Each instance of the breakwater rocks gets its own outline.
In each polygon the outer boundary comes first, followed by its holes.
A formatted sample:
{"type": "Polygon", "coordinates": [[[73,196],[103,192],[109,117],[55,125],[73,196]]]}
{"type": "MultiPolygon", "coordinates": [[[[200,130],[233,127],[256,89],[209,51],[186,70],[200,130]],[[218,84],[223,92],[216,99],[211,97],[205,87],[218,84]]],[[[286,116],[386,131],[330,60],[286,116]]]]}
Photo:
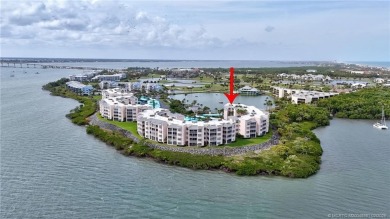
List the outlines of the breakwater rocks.
{"type": "MultiPolygon", "coordinates": [[[[206,155],[219,156],[217,155],[230,156],[239,154],[243,154],[248,152],[262,150],[267,149],[274,145],[278,144],[279,141],[279,137],[275,132],[269,141],[260,144],[238,147],[224,147],[219,146],[203,148],[195,147],[179,147],[167,145],[156,144],[149,142],[145,142],[145,145],[151,148],[160,150],[178,152],[194,154],[202,155],[206,155]]],[[[89,124],[98,126],[103,129],[109,130],[120,133],[125,136],[131,139],[135,142],[139,142],[140,140],[130,132],[112,124],[103,121],[97,118],[96,113],[89,118],[89,124]]]]}

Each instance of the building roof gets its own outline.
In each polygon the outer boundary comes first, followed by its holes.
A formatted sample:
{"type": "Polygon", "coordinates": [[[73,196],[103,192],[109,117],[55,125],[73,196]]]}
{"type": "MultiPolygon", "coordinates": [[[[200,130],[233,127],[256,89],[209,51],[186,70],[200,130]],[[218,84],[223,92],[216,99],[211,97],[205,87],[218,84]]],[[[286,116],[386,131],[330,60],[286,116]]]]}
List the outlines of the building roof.
{"type": "Polygon", "coordinates": [[[250,87],[251,86],[245,86],[241,88],[240,87],[239,91],[260,91],[258,89],[250,87]]]}
{"type": "Polygon", "coordinates": [[[207,122],[205,121],[186,121],[185,116],[178,114],[171,113],[168,109],[159,109],[147,110],[141,113],[141,117],[148,119],[152,119],[157,122],[165,122],[169,125],[177,125],[181,126],[184,125],[188,126],[195,125],[198,127],[217,126],[227,124],[231,125],[235,123],[231,120],[224,120],[220,119],[216,120],[211,120],[207,122]]]}
{"type": "Polygon", "coordinates": [[[66,82],[66,85],[74,88],[82,89],[89,88],[87,89],[92,89],[94,88],[90,85],[86,85],[81,83],[77,81],[68,81],[70,82],[66,82]]]}

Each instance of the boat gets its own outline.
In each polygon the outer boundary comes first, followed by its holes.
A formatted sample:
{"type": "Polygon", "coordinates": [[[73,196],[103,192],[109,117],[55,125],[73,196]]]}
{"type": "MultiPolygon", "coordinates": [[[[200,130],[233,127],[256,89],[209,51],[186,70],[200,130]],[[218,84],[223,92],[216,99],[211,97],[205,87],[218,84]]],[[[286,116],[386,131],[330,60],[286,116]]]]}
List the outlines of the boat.
{"type": "Polygon", "coordinates": [[[39,74],[39,72],[34,73],[37,74],[39,74]]]}
{"type": "Polygon", "coordinates": [[[382,116],[381,121],[374,124],[373,127],[381,130],[386,130],[388,129],[388,125],[387,127],[385,120],[384,108],[382,106],[382,116]]]}

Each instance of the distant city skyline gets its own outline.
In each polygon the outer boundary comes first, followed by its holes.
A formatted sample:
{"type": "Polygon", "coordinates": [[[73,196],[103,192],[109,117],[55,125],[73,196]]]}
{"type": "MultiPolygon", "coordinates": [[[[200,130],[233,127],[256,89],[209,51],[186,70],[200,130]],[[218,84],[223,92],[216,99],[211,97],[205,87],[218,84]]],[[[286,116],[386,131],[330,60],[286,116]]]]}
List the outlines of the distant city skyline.
{"type": "Polygon", "coordinates": [[[272,1],[150,1],[123,1],[115,2],[99,0],[91,1],[2,1],[0,7],[1,17],[0,21],[1,29],[1,57],[91,58],[105,59],[162,59],[193,60],[265,60],[298,61],[302,60],[325,61],[390,61],[390,2],[386,1],[272,1]]]}

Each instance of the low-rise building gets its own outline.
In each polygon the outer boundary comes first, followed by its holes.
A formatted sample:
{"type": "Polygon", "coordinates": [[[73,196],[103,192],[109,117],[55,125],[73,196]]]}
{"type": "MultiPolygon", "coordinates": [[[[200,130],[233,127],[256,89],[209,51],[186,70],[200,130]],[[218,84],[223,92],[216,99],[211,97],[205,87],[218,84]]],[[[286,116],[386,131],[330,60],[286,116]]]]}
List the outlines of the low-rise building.
{"type": "Polygon", "coordinates": [[[101,81],[99,84],[100,89],[107,89],[114,88],[118,88],[119,86],[118,82],[114,81],[101,81]]]}
{"type": "Polygon", "coordinates": [[[354,89],[361,89],[366,87],[368,83],[353,83],[352,85],[351,83],[351,88],[354,89]]]}
{"type": "Polygon", "coordinates": [[[349,70],[349,73],[354,74],[364,74],[365,72],[366,71],[354,70],[349,70]]]}
{"type": "Polygon", "coordinates": [[[134,90],[144,90],[145,92],[154,91],[158,91],[162,90],[163,87],[160,85],[156,83],[147,83],[135,82],[131,84],[131,89],[134,90]]]}
{"type": "Polygon", "coordinates": [[[260,91],[258,89],[250,87],[251,86],[245,86],[241,88],[238,91],[239,94],[245,96],[253,96],[260,95],[260,91]]]}
{"type": "Polygon", "coordinates": [[[380,84],[384,83],[385,81],[385,79],[381,78],[375,78],[374,81],[375,83],[380,84]]]}
{"type": "Polygon", "coordinates": [[[107,75],[98,75],[92,78],[93,81],[120,81],[122,79],[126,78],[126,74],[122,73],[117,73],[119,74],[107,75]]]}
{"type": "Polygon", "coordinates": [[[328,98],[333,96],[338,95],[337,93],[327,92],[307,91],[300,91],[300,92],[292,94],[291,97],[291,99],[292,103],[297,104],[306,103],[306,104],[310,103],[314,103],[321,99],[323,99],[328,98]]]}
{"type": "Polygon", "coordinates": [[[329,76],[325,76],[321,74],[305,74],[301,75],[293,74],[282,73],[277,75],[279,78],[286,79],[297,80],[314,81],[332,81],[333,79],[329,76]]]}
{"type": "Polygon", "coordinates": [[[66,82],[66,85],[67,89],[71,90],[71,91],[76,93],[80,95],[90,95],[92,94],[94,89],[93,88],[91,85],[86,85],[81,83],[77,81],[68,81],[70,82],[66,82]]]}
{"type": "Polygon", "coordinates": [[[82,74],[74,75],[70,75],[69,77],[70,81],[80,81],[78,82],[90,81],[94,76],[98,74],[98,72],[96,71],[89,71],[91,72],[86,72],[82,74]]]}
{"type": "Polygon", "coordinates": [[[338,93],[330,92],[326,92],[312,91],[297,89],[292,89],[280,87],[271,87],[273,93],[276,97],[280,98],[284,98],[291,99],[292,103],[296,104],[303,103],[312,103],[317,101],[320,99],[328,98],[333,96],[338,95],[338,93]]]}

